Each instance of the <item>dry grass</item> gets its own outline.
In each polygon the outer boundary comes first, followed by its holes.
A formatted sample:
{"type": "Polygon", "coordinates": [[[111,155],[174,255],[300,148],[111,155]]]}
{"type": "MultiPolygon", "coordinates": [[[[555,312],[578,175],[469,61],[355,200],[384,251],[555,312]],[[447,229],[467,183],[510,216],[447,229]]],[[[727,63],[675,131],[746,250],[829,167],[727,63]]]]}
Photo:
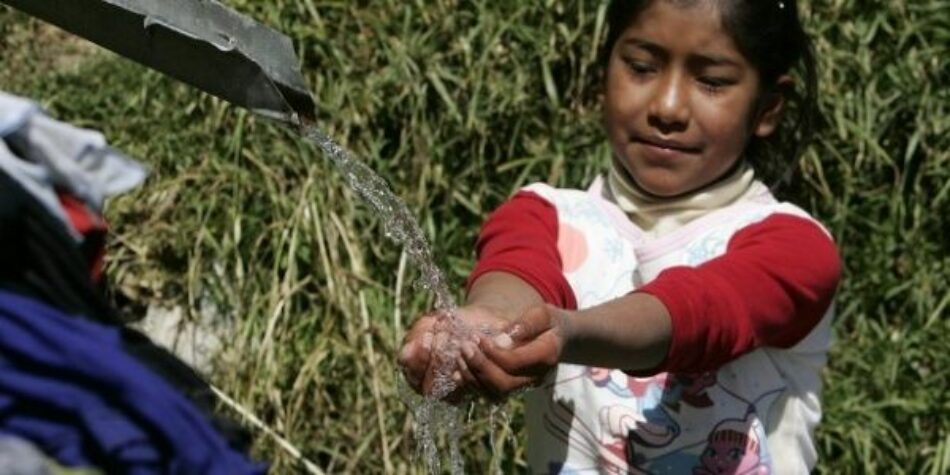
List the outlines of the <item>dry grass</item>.
{"type": "MultiPolygon", "coordinates": [[[[80,62],[76,68],[55,68],[63,38],[53,35],[45,45],[31,42],[41,27],[0,8],[0,87],[37,98],[59,117],[105,131],[113,143],[150,163],[153,176],[141,191],[112,203],[107,213],[115,226],[108,269],[118,293],[133,301],[182,305],[194,316],[212,309],[237,330],[212,377],[218,386],[327,473],[419,473],[393,356],[406,323],[432,303],[409,284],[415,271],[402,263],[400,250],[385,239],[379,225],[317,152],[289,132],[108,54],[80,62]]],[[[946,239],[950,209],[948,2],[804,1],[810,30],[817,36],[821,70],[823,133],[804,159],[802,177],[788,194],[827,223],[839,241],[847,268],[838,302],[837,341],[826,375],[826,419],[818,434],[822,473],[946,473],[950,467],[948,372],[950,242],[946,239]]],[[[460,285],[471,265],[473,239],[482,217],[518,186],[537,179],[575,187],[587,182],[604,164],[608,153],[599,126],[595,55],[601,3],[594,1],[503,2],[340,2],[313,0],[227,1],[291,35],[302,55],[324,128],[385,177],[418,215],[454,285],[460,285]]],[[[497,458],[506,473],[523,469],[523,443],[517,434],[502,450],[491,450],[486,408],[476,408],[463,444],[470,473],[486,473],[497,458]]],[[[272,438],[261,434],[255,448],[257,456],[274,461],[277,474],[305,469],[272,438]]],[[[514,402],[509,433],[520,434],[521,414],[514,402]]]]}

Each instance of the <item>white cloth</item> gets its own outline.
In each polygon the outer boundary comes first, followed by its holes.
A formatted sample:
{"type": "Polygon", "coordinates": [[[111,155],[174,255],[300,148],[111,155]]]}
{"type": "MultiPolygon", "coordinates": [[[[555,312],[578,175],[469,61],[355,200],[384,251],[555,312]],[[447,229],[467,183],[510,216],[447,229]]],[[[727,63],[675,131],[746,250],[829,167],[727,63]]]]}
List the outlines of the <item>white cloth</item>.
{"type": "MultiPolygon", "coordinates": [[[[813,432],[821,416],[820,375],[831,341],[830,323],[833,313],[831,309],[802,342],[788,349],[761,348],[702,375],[664,373],[648,378],[635,378],[620,371],[565,364],[559,365],[541,387],[530,392],[527,398],[528,460],[532,473],[714,473],[724,464],[732,470],[723,473],[763,474],[806,473],[816,462],[813,432]]],[[[725,253],[729,240],[737,231],[780,212],[810,219],[807,213],[791,204],[777,202],[762,183],[753,181],[735,202],[701,214],[657,238],[633,224],[619,207],[605,199],[600,178],[589,190],[564,190],[537,183],[525,188],[554,205],[558,221],[558,250],[566,277],[582,310],[619,297],[656,278],[663,270],[676,266],[696,266],[725,253]]]]}
{"type": "Polygon", "coordinates": [[[129,191],[143,182],[147,174],[145,167],[108,146],[101,133],[55,120],[46,115],[36,103],[0,91],[0,169],[16,181],[47,208],[52,215],[60,219],[75,236],[56,193],[57,188],[68,191],[80,199],[96,212],[101,213],[105,198],[129,191]]]}
{"type": "Polygon", "coordinates": [[[0,475],[52,475],[44,455],[40,450],[31,443],[23,439],[7,435],[0,435],[0,475]]]}

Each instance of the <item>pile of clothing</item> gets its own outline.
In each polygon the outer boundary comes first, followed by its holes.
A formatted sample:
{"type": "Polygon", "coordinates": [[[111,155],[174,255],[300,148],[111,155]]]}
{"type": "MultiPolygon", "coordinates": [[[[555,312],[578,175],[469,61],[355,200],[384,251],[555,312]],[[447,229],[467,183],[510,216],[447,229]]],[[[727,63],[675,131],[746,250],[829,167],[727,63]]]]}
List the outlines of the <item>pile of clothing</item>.
{"type": "Polygon", "coordinates": [[[0,365],[0,474],[90,473],[265,474],[267,466],[251,461],[246,454],[250,436],[239,425],[215,414],[215,398],[209,386],[194,370],[135,330],[125,326],[104,294],[103,255],[107,227],[101,213],[105,199],[139,186],[147,174],[144,167],[108,146],[102,134],[51,119],[35,102],[0,92],[0,365]]]}

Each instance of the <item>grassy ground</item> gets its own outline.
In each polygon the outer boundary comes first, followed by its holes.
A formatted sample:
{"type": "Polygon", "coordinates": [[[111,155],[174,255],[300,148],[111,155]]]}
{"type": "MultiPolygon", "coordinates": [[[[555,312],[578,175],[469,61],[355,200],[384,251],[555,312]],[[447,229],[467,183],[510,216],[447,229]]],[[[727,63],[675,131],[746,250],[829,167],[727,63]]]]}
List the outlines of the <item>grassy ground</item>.
{"type": "MultiPolygon", "coordinates": [[[[321,156],[292,133],[0,7],[0,88],[36,98],[58,117],[104,131],[112,143],[147,162],[153,171],[145,188],[111,203],[107,213],[113,225],[109,270],[117,298],[130,315],[141,314],[143,304],[181,305],[193,316],[212,311],[235,329],[212,377],[217,385],[328,473],[419,472],[408,417],[398,389],[394,354],[407,322],[432,302],[410,286],[414,271],[321,156]]],[[[950,300],[950,117],[950,1],[814,0],[804,2],[808,29],[815,35],[821,66],[823,131],[805,157],[800,178],[786,194],[826,222],[841,246],[847,270],[838,301],[837,339],[825,377],[825,418],[818,435],[821,473],[947,473],[950,469],[950,321],[947,317],[950,300]]],[[[458,286],[470,268],[473,238],[484,215],[520,185],[537,180],[580,187],[604,166],[607,151],[598,121],[596,47],[603,26],[599,1],[502,2],[434,0],[429,2],[296,0],[226,1],[293,37],[318,103],[321,125],[386,178],[419,216],[451,281],[458,286]]],[[[497,460],[507,473],[523,467],[520,411],[512,402],[510,438],[501,450],[491,450],[486,409],[476,407],[463,445],[470,473],[484,473],[497,460]]],[[[274,462],[277,474],[305,469],[302,463],[260,431],[255,454],[274,462]]]]}

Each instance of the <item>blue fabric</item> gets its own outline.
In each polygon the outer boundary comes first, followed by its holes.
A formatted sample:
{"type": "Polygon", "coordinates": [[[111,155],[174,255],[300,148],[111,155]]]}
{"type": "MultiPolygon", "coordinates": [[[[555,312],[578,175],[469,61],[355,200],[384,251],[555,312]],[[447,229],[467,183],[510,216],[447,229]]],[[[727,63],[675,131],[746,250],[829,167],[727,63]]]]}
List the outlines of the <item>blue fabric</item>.
{"type": "Polygon", "coordinates": [[[182,396],[161,379],[123,352],[119,329],[70,317],[43,303],[0,290],[0,432],[30,440],[50,456],[66,466],[97,466],[109,471],[136,475],[157,473],[230,475],[266,473],[266,467],[251,462],[242,454],[230,449],[205,418],[182,396]]]}

